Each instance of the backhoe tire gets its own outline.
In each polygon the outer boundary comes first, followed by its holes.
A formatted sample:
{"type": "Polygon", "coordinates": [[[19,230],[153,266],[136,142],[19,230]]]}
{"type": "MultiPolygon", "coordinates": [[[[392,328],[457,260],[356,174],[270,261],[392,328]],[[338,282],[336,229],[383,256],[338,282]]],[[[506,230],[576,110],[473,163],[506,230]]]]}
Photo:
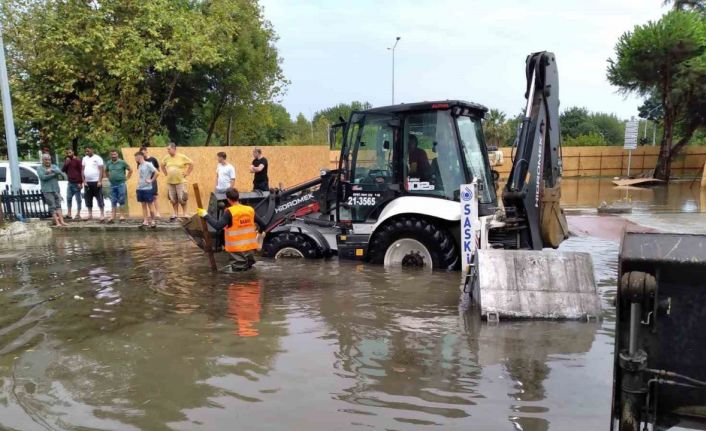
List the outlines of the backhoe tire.
{"type": "Polygon", "coordinates": [[[302,258],[313,259],[321,257],[321,251],[317,245],[311,240],[302,234],[290,232],[282,232],[266,238],[262,248],[262,252],[263,256],[276,259],[288,257],[295,258],[302,258]]]}
{"type": "MultiPolygon", "coordinates": [[[[459,252],[453,237],[449,231],[424,218],[412,216],[404,216],[392,220],[383,225],[374,235],[369,245],[368,253],[371,262],[377,264],[385,264],[385,257],[389,248],[401,240],[408,239],[416,241],[426,249],[426,253],[422,252],[422,256],[426,254],[431,258],[431,270],[451,270],[458,269],[460,265],[459,252]]],[[[413,261],[411,266],[417,266],[413,261]]],[[[425,261],[424,266],[429,264],[425,261]]]]}

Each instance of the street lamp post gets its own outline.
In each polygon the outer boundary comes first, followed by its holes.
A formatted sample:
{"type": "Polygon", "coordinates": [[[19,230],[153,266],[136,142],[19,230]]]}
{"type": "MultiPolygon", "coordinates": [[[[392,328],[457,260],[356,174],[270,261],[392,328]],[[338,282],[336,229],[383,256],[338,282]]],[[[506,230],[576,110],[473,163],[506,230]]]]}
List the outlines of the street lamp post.
{"type": "MultiPolygon", "coordinates": [[[[655,120],[651,120],[653,124],[653,133],[652,146],[655,146],[656,142],[656,122],[655,120]]],[[[661,105],[657,105],[646,114],[646,121],[650,116],[650,114],[661,107],[661,105]]],[[[645,122],[645,128],[643,137],[646,137],[647,128],[647,124],[645,122]]]]}
{"type": "Polygon", "coordinates": [[[6,66],[5,55],[2,33],[2,27],[0,24],[0,86],[6,138],[7,149],[10,172],[12,178],[11,185],[11,189],[14,194],[18,193],[20,189],[20,178],[16,140],[11,102],[9,87],[8,75],[6,66]]]}
{"type": "Polygon", "coordinates": [[[387,49],[392,51],[392,103],[394,106],[395,94],[395,49],[401,37],[397,36],[394,44],[392,48],[387,49]]]}

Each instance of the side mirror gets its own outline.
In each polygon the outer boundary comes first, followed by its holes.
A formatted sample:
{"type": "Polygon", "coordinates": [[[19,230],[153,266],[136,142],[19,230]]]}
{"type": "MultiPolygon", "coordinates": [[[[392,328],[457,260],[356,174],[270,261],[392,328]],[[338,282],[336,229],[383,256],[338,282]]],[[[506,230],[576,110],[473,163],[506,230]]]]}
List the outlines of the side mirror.
{"type": "Polygon", "coordinates": [[[389,150],[390,148],[390,142],[387,140],[386,139],[383,143],[383,149],[385,150],[389,150]]]}
{"type": "Polygon", "coordinates": [[[331,127],[329,127],[328,134],[328,141],[330,149],[331,150],[333,150],[335,146],[336,136],[336,129],[331,127]]]}

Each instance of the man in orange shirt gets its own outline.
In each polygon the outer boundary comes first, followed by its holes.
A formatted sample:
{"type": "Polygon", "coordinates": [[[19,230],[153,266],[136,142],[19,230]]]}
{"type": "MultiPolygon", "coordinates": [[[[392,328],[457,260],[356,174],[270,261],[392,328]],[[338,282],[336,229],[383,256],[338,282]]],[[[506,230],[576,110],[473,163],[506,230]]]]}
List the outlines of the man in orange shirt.
{"type": "Polygon", "coordinates": [[[228,188],[225,193],[230,206],[226,209],[219,220],[215,220],[202,208],[197,209],[197,214],[202,217],[217,231],[224,230],[225,244],[225,251],[231,255],[232,262],[229,268],[233,271],[244,271],[250,269],[255,263],[254,251],[259,248],[257,233],[264,225],[257,216],[253,208],[239,203],[239,191],[234,188],[228,188]]]}

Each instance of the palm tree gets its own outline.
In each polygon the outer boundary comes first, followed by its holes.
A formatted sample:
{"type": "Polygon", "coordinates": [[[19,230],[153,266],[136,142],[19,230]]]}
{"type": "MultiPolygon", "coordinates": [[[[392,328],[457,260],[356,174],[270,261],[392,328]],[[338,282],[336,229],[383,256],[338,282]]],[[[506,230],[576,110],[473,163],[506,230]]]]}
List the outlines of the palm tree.
{"type": "Polygon", "coordinates": [[[511,130],[504,112],[496,109],[491,109],[488,113],[484,120],[484,129],[487,142],[491,145],[494,145],[498,147],[509,140],[511,134],[511,130]]]}

